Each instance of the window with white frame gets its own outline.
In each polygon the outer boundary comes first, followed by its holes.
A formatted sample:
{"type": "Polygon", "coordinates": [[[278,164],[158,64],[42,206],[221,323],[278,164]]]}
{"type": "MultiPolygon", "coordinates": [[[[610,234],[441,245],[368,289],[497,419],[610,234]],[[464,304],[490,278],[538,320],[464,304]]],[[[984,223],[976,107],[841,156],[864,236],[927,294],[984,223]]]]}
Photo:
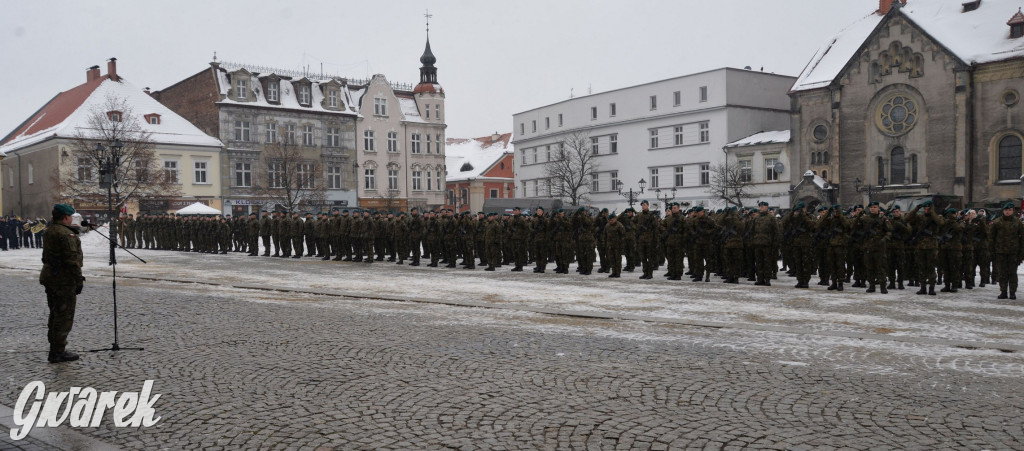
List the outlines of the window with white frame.
{"type": "Polygon", "coordinates": [[[364,188],[367,190],[376,190],[375,177],[375,169],[369,168],[364,169],[364,188]]]}
{"type": "Polygon", "coordinates": [[[437,153],[439,154],[443,153],[443,149],[442,147],[443,141],[442,134],[437,134],[435,135],[437,146],[437,153]]]}
{"type": "Polygon", "coordinates": [[[388,190],[397,190],[399,185],[399,172],[397,168],[388,168],[388,190]]]}
{"type": "Polygon", "coordinates": [[[614,117],[615,117],[617,112],[616,103],[610,103],[609,106],[609,116],[614,117]]]}
{"type": "Polygon", "coordinates": [[[525,134],[525,125],[524,123],[520,123],[520,134],[525,134]]]}
{"type": "Polygon", "coordinates": [[[652,110],[652,111],[657,109],[657,97],[656,95],[652,95],[649,100],[650,104],[650,110],[652,110]]]}
{"type": "Polygon", "coordinates": [[[160,117],[156,115],[154,115],[149,117],[149,123],[153,125],[157,125],[160,124],[160,117]]]}
{"type": "Polygon", "coordinates": [[[375,147],[374,130],[364,130],[364,151],[375,151],[375,147]]]}
{"type": "Polygon", "coordinates": [[[532,127],[531,131],[534,132],[538,131],[537,130],[537,125],[536,120],[532,120],[531,123],[531,127],[532,127]]]}
{"type": "Polygon", "coordinates": [[[533,192],[534,192],[534,196],[538,196],[539,194],[539,180],[536,180],[536,179],[531,181],[533,192]]]}
{"type": "Polygon", "coordinates": [[[273,102],[277,102],[279,99],[279,81],[269,81],[267,85],[267,90],[266,92],[267,100],[273,102]]]}
{"type": "Polygon", "coordinates": [[[545,130],[550,129],[550,117],[545,117],[545,130]]]}
{"type": "Polygon", "coordinates": [[[296,130],[297,128],[295,124],[287,124],[285,127],[285,136],[284,136],[286,144],[296,144],[296,130]]]}
{"type": "Polygon", "coordinates": [[[678,146],[684,144],[684,126],[675,126],[674,129],[674,144],[678,146]]]}
{"type": "Polygon", "coordinates": [[[374,98],[374,116],[387,116],[387,99],[378,97],[379,98],[374,98]]]}
{"type": "Polygon", "coordinates": [[[435,117],[438,121],[439,120],[441,119],[440,108],[440,104],[435,104],[435,117]]]}
{"type": "Polygon", "coordinates": [[[654,129],[650,130],[650,148],[654,149],[658,148],[658,143],[659,145],[658,139],[659,133],[658,129],[654,129]]]}
{"type": "MultiPolygon", "coordinates": [[[[427,191],[431,191],[433,190],[432,181],[432,175],[431,171],[426,171],[426,175],[427,191]]],[[[438,188],[440,189],[440,185],[438,188]]]]}
{"type": "Polygon", "coordinates": [[[421,154],[421,137],[419,133],[412,133],[410,140],[410,149],[411,153],[416,154],[421,154]]]}
{"type": "Polygon", "coordinates": [[[551,151],[551,147],[550,145],[546,145],[545,148],[546,161],[552,161],[551,151]]]}
{"type": "Polygon", "coordinates": [[[135,177],[136,181],[143,182],[147,181],[149,177],[149,166],[147,161],[141,160],[135,160],[135,177]]]}
{"type": "Polygon", "coordinates": [[[250,140],[250,121],[235,120],[234,139],[237,141],[246,141],[246,142],[250,140]]]}
{"type": "Polygon", "coordinates": [[[526,149],[523,149],[521,152],[522,162],[524,165],[527,164],[527,156],[526,149]]]}
{"type": "Polygon", "coordinates": [[[699,89],[699,102],[707,102],[708,98],[708,90],[707,86],[700,86],[699,89]]]}
{"type": "Polygon", "coordinates": [[[461,188],[460,190],[461,196],[461,200],[460,205],[466,205],[469,201],[469,196],[468,189],[466,188],[461,188]]]}
{"type": "Polygon", "coordinates": [[[675,166],[674,169],[674,187],[680,187],[684,186],[684,166],[675,166]]]}
{"type": "Polygon", "coordinates": [[[425,104],[425,118],[428,119],[430,118],[430,104],[425,104]]]}
{"type": "Polygon", "coordinates": [[[597,108],[596,106],[592,107],[591,108],[591,120],[596,120],[598,115],[597,108]]]}
{"type": "Polygon", "coordinates": [[[399,152],[398,145],[398,133],[394,131],[389,131],[387,134],[387,152],[399,152]]]}
{"type": "Polygon", "coordinates": [[[247,80],[241,78],[236,80],[236,98],[243,101],[247,99],[247,80]]]}
{"type": "MultiPolygon", "coordinates": [[[[549,178],[544,180],[545,188],[545,195],[549,197],[552,196],[552,185],[553,187],[552,179],[549,178]]],[[[509,189],[510,195],[512,190],[512,188],[510,184],[509,189]]]]}
{"type": "Polygon", "coordinates": [[[252,187],[252,164],[249,162],[235,162],[234,186],[239,187],[252,187]]]}
{"type": "Polygon", "coordinates": [[[610,171],[610,190],[615,190],[619,182],[618,173],[618,171],[610,171]]]}
{"type": "Polygon", "coordinates": [[[706,121],[699,124],[699,135],[701,143],[706,143],[710,141],[709,122],[706,121]]]}
{"type": "Polygon", "coordinates": [[[438,190],[442,189],[443,185],[442,180],[443,172],[442,170],[438,170],[436,174],[437,178],[436,179],[436,186],[438,190]]]}
{"type": "MultiPolygon", "coordinates": [[[[592,192],[599,192],[600,190],[600,178],[598,173],[592,173],[591,176],[592,188],[592,192]]],[[[535,190],[536,192],[536,188],[535,186],[535,190]]]]}
{"type": "Polygon", "coordinates": [[[493,188],[489,190],[489,198],[498,198],[498,191],[500,190],[496,189],[493,188]]]}
{"type": "Polygon", "coordinates": [[[296,164],[296,171],[298,186],[303,189],[312,189],[315,185],[315,176],[313,164],[308,162],[304,163],[300,163],[296,164]]]}
{"type": "Polygon", "coordinates": [[[426,140],[425,141],[425,149],[427,154],[433,153],[432,152],[432,143],[431,136],[428,132],[425,135],[426,140]]]}
{"type": "Polygon", "coordinates": [[[706,186],[711,184],[710,183],[711,178],[710,163],[699,164],[699,171],[700,185],[706,186]]]}
{"type": "Polygon", "coordinates": [[[563,115],[564,114],[560,113],[558,115],[558,125],[559,127],[563,126],[563,115]]]}
{"type": "Polygon", "coordinates": [[[314,146],[314,125],[305,125],[302,132],[303,140],[303,145],[308,146],[314,146]]]}
{"type": "Polygon", "coordinates": [[[283,163],[278,161],[268,162],[268,179],[270,188],[284,188],[285,179],[283,169],[283,163]]]}
{"type": "MultiPolygon", "coordinates": [[[[178,162],[175,160],[165,160],[163,167],[165,179],[170,183],[179,183],[178,170],[178,162]]],[[[90,177],[91,180],[91,174],[90,177]]]]}
{"type": "Polygon", "coordinates": [[[412,170],[412,190],[418,191],[422,191],[422,178],[423,172],[420,170],[412,170]]]}
{"type": "Polygon", "coordinates": [[[765,171],[765,182],[779,181],[779,173],[775,171],[774,165],[778,162],[777,157],[772,157],[764,159],[765,171]]]}
{"type": "Polygon", "coordinates": [[[331,126],[326,128],[326,138],[327,140],[326,145],[329,147],[340,147],[340,127],[335,126],[331,126]]]}
{"type": "Polygon", "coordinates": [[[680,106],[681,104],[681,92],[676,90],[673,94],[673,105],[676,106],[680,106]]]}
{"type": "Polygon", "coordinates": [[[309,106],[311,103],[311,87],[305,84],[299,85],[299,103],[302,105],[309,106]]]}
{"type": "Polygon", "coordinates": [[[454,206],[456,203],[455,195],[455,191],[451,189],[450,188],[447,192],[448,198],[448,204],[454,206]]]}
{"type": "Polygon", "coordinates": [[[275,123],[268,123],[266,126],[266,134],[265,132],[266,137],[265,141],[267,144],[276,143],[277,141],[277,128],[275,123]]]}
{"type": "Polygon", "coordinates": [[[649,177],[650,181],[649,185],[651,189],[659,188],[659,168],[649,168],[649,177]]]}
{"type": "Polygon", "coordinates": [[[207,169],[208,163],[207,161],[194,161],[194,184],[207,184],[208,182],[207,174],[208,168],[207,169]]]}
{"type": "Polygon", "coordinates": [[[531,157],[532,163],[538,163],[537,148],[532,148],[531,151],[531,157]]]}
{"type": "Polygon", "coordinates": [[[738,162],[740,170],[740,182],[752,182],[752,161],[748,159],[744,160],[739,160],[738,162]]]}
{"type": "Polygon", "coordinates": [[[617,134],[613,134],[609,136],[609,153],[613,154],[617,154],[617,134]]]}
{"type": "Polygon", "coordinates": [[[338,165],[329,165],[327,168],[327,189],[342,189],[342,166],[338,165]]]}
{"type": "Polygon", "coordinates": [[[328,96],[327,98],[328,102],[328,106],[335,108],[338,106],[338,91],[332,89],[328,91],[328,96]]]}
{"type": "Polygon", "coordinates": [[[599,138],[597,137],[592,137],[590,138],[591,144],[591,149],[592,155],[598,155],[599,153],[599,138]]]}

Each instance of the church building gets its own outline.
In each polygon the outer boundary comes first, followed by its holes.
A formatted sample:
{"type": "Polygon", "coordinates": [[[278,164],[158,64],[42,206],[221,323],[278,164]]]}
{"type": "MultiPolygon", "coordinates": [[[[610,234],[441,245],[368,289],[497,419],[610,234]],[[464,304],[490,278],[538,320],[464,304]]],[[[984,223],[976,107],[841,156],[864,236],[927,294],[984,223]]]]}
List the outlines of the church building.
{"type": "Polygon", "coordinates": [[[792,202],[827,202],[834,198],[845,205],[875,200],[886,202],[900,196],[942,194],[960,205],[980,205],[1021,198],[1022,144],[1024,137],[1024,111],[1019,103],[1024,86],[1024,15],[1017,0],[880,0],[879,9],[844,29],[815,54],[790,90],[791,106],[790,182],[798,187],[807,171],[824,181],[814,195],[795,189],[792,202]]]}

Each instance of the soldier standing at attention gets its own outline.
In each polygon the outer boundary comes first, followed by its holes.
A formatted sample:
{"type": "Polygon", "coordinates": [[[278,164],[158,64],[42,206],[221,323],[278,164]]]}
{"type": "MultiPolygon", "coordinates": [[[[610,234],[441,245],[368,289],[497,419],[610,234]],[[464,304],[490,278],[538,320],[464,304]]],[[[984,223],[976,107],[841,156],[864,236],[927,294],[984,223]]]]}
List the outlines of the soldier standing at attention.
{"type": "Polygon", "coordinates": [[[783,226],[787,239],[791,245],[788,251],[790,266],[797,280],[796,288],[809,288],[809,283],[814,267],[814,255],[812,251],[813,239],[814,221],[806,210],[804,202],[798,202],[795,207],[783,220],[783,226]]]}
{"type": "Polygon", "coordinates": [[[272,221],[267,210],[262,210],[262,215],[259,224],[259,233],[264,249],[262,256],[269,256],[271,247],[270,239],[272,228],[272,221]]]}
{"type": "Polygon", "coordinates": [[[425,229],[425,225],[422,217],[420,216],[418,208],[414,207],[411,211],[408,227],[408,246],[411,251],[411,261],[410,266],[419,266],[421,255],[421,243],[425,229]]]}
{"type": "Polygon", "coordinates": [[[518,206],[513,209],[511,241],[511,245],[513,253],[514,267],[511,271],[516,272],[521,272],[527,261],[527,250],[530,233],[529,225],[521,214],[521,210],[518,206]]]}
{"type": "Polygon", "coordinates": [[[568,267],[572,259],[573,253],[571,246],[571,233],[569,221],[566,217],[563,209],[557,209],[550,227],[553,244],[553,249],[556,265],[555,273],[568,274],[568,267]]]}
{"type": "Polygon", "coordinates": [[[755,255],[755,271],[757,279],[754,285],[770,286],[770,281],[777,269],[777,242],[779,235],[778,221],[770,210],[767,202],[761,201],[759,205],[759,212],[753,219],[753,244],[755,255]]]}
{"type": "Polygon", "coordinates": [[[910,227],[903,218],[899,205],[892,207],[890,222],[892,229],[891,238],[887,244],[888,260],[887,268],[889,279],[888,289],[904,289],[903,280],[908,278],[907,273],[905,257],[905,242],[911,232],[910,227]]]}
{"type": "Polygon", "coordinates": [[[998,299],[1016,299],[1016,290],[1018,285],[1017,268],[1024,258],[1024,226],[1016,216],[1013,203],[1008,202],[1003,205],[1002,216],[993,222],[989,231],[994,248],[993,259],[996,268],[1000,292],[998,299]]]}
{"type": "Polygon", "coordinates": [[[246,224],[247,230],[247,235],[248,242],[247,246],[248,250],[248,256],[258,256],[260,232],[260,222],[257,218],[257,214],[254,212],[250,213],[249,218],[246,224]]]}
{"type": "Polygon", "coordinates": [[[595,257],[595,247],[596,243],[593,220],[584,207],[579,207],[573,218],[573,228],[574,228],[578,245],[576,254],[580,275],[591,275],[595,257]]]}
{"type": "Polygon", "coordinates": [[[604,227],[604,240],[607,247],[605,255],[607,262],[602,261],[602,265],[606,263],[611,272],[608,278],[619,278],[622,267],[622,256],[623,246],[626,240],[626,231],[623,225],[619,223],[615,214],[610,214],[604,227]]]}
{"type": "Polygon", "coordinates": [[[876,200],[869,204],[868,213],[860,216],[856,221],[856,227],[861,233],[861,246],[865,277],[869,285],[866,292],[870,293],[875,292],[876,285],[880,285],[880,293],[887,294],[886,280],[887,244],[891,236],[892,227],[885,216],[880,213],[880,205],[876,200]]]}
{"type": "Polygon", "coordinates": [[[825,214],[818,224],[818,232],[824,236],[827,249],[825,257],[828,271],[832,281],[827,290],[834,290],[843,291],[846,274],[846,252],[848,243],[849,227],[846,219],[843,215],[840,204],[834,204],[825,214]]]}
{"type": "Polygon", "coordinates": [[[497,214],[492,212],[487,215],[487,227],[485,231],[486,245],[486,249],[485,253],[488,266],[485,271],[496,271],[496,264],[500,263],[501,238],[503,233],[501,224],[497,219],[497,214]]]}
{"type": "Polygon", "coordinates": [[[962,256],[962,242],[964,225],[956,218],[957,209],[951,207],[944,210],[944,223],[939,232],[939,262],[942,266],[944,276],[944,287],[939,291],[956,293],[962,278],[961,270],[962,256]]]}
{"type": "Polygon", "coordinates": [[[665,242],[666,250],[665,254],[668,265],[668,273],[667,275],[669,280],[680,280],[685,270],[684,264],[685,252],[685,233],[684,218],[678,203],[671,203],[664,222],[666,235],[665,242]]]}
{"type": "Polygon", "coordinates": [[[657,256],[656,248],[658,244],[658,228],[657,219],[649,209],[649,203],[646,199],[641,202],[642,210],[637,219],[638,233],[638,243],[643,275],[638,278],[643,279],[652,279],[655,263],[657,256]]]}
{"type": "Polygon", "coordinates": [[[549,259],[551,243],[551,223],[545,215],[544,207],[537,207],[535,211],[535,216],[532,227],[535,246],[535,256],[536,266],[533,271],[536,273],[544,273],[549,259]]]}
{"type": "Polygon", "coordinates": [[[39,281],[45,288],[49,310],[48,329],[48,339],[50,346],[48,362],[57,363],[77,360],[80,356],[66,350],[67,338],[73,326],[77,295],[81,293],[85,279],[82,275],[83,256],[78,232],[72,228],[71,223],[75,210],[70,206],[63,204],[56,204],[52,211],[52,221],[44,233],[44,244],[42,252],[43,267],[40,273],[39,281]]]}
{"type": "Polygon", "coordinates": [[[933,203],[930,199],[921,203],[908,213],[908,221],[915,232],[915,263],[919,271],[918,281],[922,285],[917,295],[935,295],[934,287],[936,282],[936,267],[938,251],[938,242],[937,235],[944,221],[932,211],[933,203]],[[917,214],[920,209],[923,214],[917,214]]]}

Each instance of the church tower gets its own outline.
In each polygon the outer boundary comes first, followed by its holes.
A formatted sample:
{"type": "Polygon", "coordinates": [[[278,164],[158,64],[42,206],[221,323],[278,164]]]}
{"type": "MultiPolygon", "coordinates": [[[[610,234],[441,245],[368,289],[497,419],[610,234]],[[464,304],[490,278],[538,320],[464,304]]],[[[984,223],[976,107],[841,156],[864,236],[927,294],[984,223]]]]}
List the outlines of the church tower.
{"type": "Polygon", "coordinates": [[[437,81],[437,69],[434,65],[437,59],[432,52],[429,41],[429,19],[431,15],[427,13],[427,39],[425,49],[420,59],[421,64],[419,84],[414,88],[413,93],[420,108],[422,118],[429,118],[428,122],[443,122],[445,112],[443,102],[445,95],[442,87],[437,81]],[[428,113],[427,108],[431,109],[428,113]]]}

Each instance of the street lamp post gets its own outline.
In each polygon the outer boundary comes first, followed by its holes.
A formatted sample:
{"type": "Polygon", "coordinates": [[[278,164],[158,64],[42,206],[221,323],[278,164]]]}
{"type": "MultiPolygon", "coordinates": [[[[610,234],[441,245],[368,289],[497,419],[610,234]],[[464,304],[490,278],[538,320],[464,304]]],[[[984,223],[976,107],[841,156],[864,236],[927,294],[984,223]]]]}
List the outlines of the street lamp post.
{"type": "MultiPolygon", "coordinates": [[[[872,200],[871,195],[874,189],[869,183],[863,187],[867,193],[867,200],[869,204],[872,200]]],[[[876,191],[883,191],[885,186],[887,183],[887,178],[883,177],[879,179],[879,184],[876,191]]],[[[855,191],[859,192],[862,182],[859,177],[854,179],[855,191]]]]}
{"type": "Polygon", "coordinates": [[[639,195],[643,193],[645,189],[647,183],[642,177],[638,183],[639,187],[639,191],[634,191],[632,187],[627,191],[623,193],[623,184],[621,180],[617,181],[616,187],[618,194],[626,198],[629,205],[631,209],[635,203],[639,201],[639,195]]]}
{"type": "Polygon", "coordinates": [[[666,190],[665,196],[661,196],[661,189],[655,189],[656,197],[662,204],[662,205],[666,206],[665,209],[667,212],[667,206],[668,202],[676,197],[677,188],[673,187],[670,192],[666,190]]]}

